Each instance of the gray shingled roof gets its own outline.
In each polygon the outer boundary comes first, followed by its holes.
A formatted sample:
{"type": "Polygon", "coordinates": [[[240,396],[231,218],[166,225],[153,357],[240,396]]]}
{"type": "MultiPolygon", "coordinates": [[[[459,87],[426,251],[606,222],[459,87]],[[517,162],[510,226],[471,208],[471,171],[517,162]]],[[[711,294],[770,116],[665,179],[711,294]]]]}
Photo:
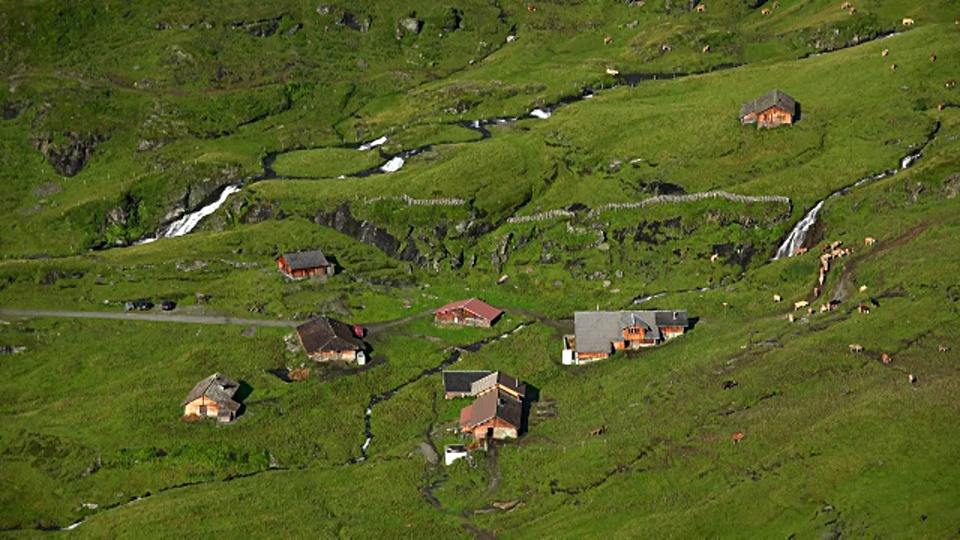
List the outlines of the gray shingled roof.
{"type": "Polygon", "coordinates": [[[361,350],[365,349],[365,344],[355,336],[352,328],[343,322],[324,317],[320,317],[307,322],[297,327],[297,331],[306,352],[309,356],[320,351],[330,351],[361,350]]]}
{"type": "Polygon", "coordinates": [[[479,394],[497,385],[498,384],[505,388],[512,390],[522,396],[525,396],[526,385],[516,378],[498,371],[490,374],[474,382],[471,388],[471,393],[475,395],[479,394]]]}
{"type": "Polygon", "coordinates": [[[792,115],[796,116],[796,102],[794,98],[783,92],[778,89],[775,89],[768,92],[756,99],[743,105],[740,116],[742,117],[752,112],[758,113],[775,106],[781,107],[792,115]]]}
{"type": "Polygon", "coordinates": [[[489,371],[459,371],[451,370],[443,372],[443,379],[444,391],[447,393],[453,392],[471,394],[471,386],[474,382],[484,378],[492,373],[489,371]]]}
{"type": "Polygon", "coordinates": [[[215,373],[201,381],[196,385],[182,402],[182,407],[202,396],[204,396],[220,405],[234,411],[240,408],[240,404],[232,400],[233,396],[239,388],[239,384],[231,379],[219,373],[215,373]]]}
{"type": "Polygon", "coordinates": [[[289,266],[291,270],[300,270],[321,267],[331,265],[320,250],[309,251],[286,253],[282,254],[282,256],[289,266]]]}
{"type": "Polygon", "coordinates": [[[612,352],[612,342],[622,340],[622,330],[628,326],[635,324],[645,327],[647,337],[654,339],[661,339],[660,326],[688,326],[688,319],[686,310],[666,311],[659,311],[575,312],[574,316],[576,351],[582,353],[612,352]]]}

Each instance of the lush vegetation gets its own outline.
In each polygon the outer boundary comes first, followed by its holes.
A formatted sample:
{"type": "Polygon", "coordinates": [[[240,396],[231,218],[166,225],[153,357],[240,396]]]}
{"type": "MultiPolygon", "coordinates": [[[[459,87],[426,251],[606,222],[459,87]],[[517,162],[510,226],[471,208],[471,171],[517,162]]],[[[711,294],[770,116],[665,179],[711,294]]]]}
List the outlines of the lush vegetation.
{"type": "Polygon", "coordinates": [[[842,11],[834,0],[716,1],[686,2],[530,2],[269,2],[42,2],[0,4],[0,154],[0,308],[120,312],[128,299],[175,300],[178,314],[298,321],[322,314],[369,326],[372,363],[362,369],[312,365],[308,379],[288,384],[271,371],[305,365],[304,353],[287,348],[290,328],[0,315],[0,530],[14,536],[82,521],[73,534],[93,536],[185,536],[242,531],[249,536],[484,537],[951,536],[960,522],[957,412],[960,294],[953,270],[960,262],[960,91],[945,84],[960,75],[960,28],[954,3],[891,0],[842,11]],[[453,357],[458,369],[502,369],[534,387],[527,434],[449,467],[431,464],[421,452],[460,440],[453,431],[464,400],[445,401],[436,368],[453,357]],[[696,324],[669,345],[581,367],[560,367],[561,339],[575,310],[631,308],[687,309],[696,324]],[[180,422],[180,402],[197,380],[219,371],[243,383],[245,412],[233,426],[180,422]],[[769,131],[739,124],[739,105],[776,86],[801,102],[801,122],[769,131]],[[436,328],[429,310],[474,295],[508,311],[491,330],[436,328]],[[322,248],[339,270],[329,280],[284,281],[273,261],[283,251],[322,248]],[[136,241],[212,201],[228,183],[244,187],[189,234],[140,245],[136,241]],[[844,187],[824,204],[803,255],[771,262],[778,245],[807,210],[844,187]],[[854,252],[835,261],[816,300],[819,245],[838,239],[854,252]],[[660,195],[693,195],[710,191],[780,200],[720,198],[639,203],[660,195]],[[838,302],[836,311],[787,314],[801,300],[838,302]],[[404,165],[397,172],[352,177],[403,153],[404,165]],[[389,396],[372,407],[367,459],[359,462],[371,396],[389,396]],[[900,171],[901,158],[922,149],[922,158],[900,171]],[[384,136],[386,143],[362,152],[358,146],[384,136]]]}

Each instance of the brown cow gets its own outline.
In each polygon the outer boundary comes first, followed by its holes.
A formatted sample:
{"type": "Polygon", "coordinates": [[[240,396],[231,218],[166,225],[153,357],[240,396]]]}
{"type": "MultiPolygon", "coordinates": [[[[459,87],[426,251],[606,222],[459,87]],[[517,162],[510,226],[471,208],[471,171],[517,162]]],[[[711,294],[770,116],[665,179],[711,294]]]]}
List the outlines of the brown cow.
{"type": "Polygon", "coordinates": [[[803,247],[796,249],[793,254],[796,256],[799,255],[806,253],[807,249],[808,248],[801,248],[803,247]]]}
{"type": "Polygon", "coordinates": [[[888,55],[889,51],[889,49],[885,49],[881,52],[881,56],[884,57],[885,57],[888,55]]]}
{"type": "Polygon", "coordinates": [[[897,65],[896,63],[892,63],[890,66],[891,71],[892,70],[896,70],[897,69],[897,65]]]}
{"type": "Polygon", "coordinates": [[[705,45],[702,49],[702,53],[706,53],[710,51],[710,45],[705,45]]]}
{"type": "Polygon", "coordinates": [[[704,12],[706,9],[705,5],[701,4],[699,4],[698,6],[697,4],[696,11],[699,12],[704,12]]]}
{"type": "Polygon", "coordinates": [[[869,314],[870,313],[870,309],[864,304],[860,304],[857,309],[861,313],[865,314],[869,314]]]}
{"type": "Polygon", "coordinates": [[[948,346],[944,344],[940,344],[938,347],[938,351],[941,353],[944,353],[949,351],[949,347],[948,346]]]}
{"type": "Polygon", "coordinates": [[[605,36],[604,39],[604,44],[608,44],[612,43],[613,39],[611,36],[605,36]]]}
{"type": "Polygon", "coordinates": [[[745,435],[741,432],[737,432],[732,435],[731,439],[734,444],[735,444],[739,442],[744,439],[745,435]]]}
{"type": "Polygon", "coordinates": [[[843,2],[840,7],[841,10],[846,10],[850,8],[851,7],[851,3],[849,2],[843,2]]]}
{"type": "Polygon", "coordinates": [[[528,4],[527,7],[528,11],[533,12],[537,11],[536,10],[536,8],[534,4],[528,4]]]}
{"type": "Polygon", "coordinates": [[[947,81],[946,86],[947,88],[951,88],[955,87],[956,83],[957,82],[953,79],[951,79],[947,81]]]}
{"type": "Polygon", "coordinates": [[[892,362],[892,358],[887,354],[886,353],[882,353],[881,357],[881,361],[885,364],[889,364],[892,362]]]}
{"type": "Polygon", "coordinates": [[[606,426],[602,425],[600,426],[589,430],[589,435],[592,436],[597,436],[601,435],[606,432],[605,431],[605,427],[606,426]]]}
{"type": "Polygon", "coordinates": [[[767,15],[771,14],[771,10],[767,8],[765,8],[761,10],[762,15],[767,15]]]}
{"type": "Polygon", "coordinates": [[[865,237],[864,242],[865,246],[869,246],[874,244],[876,242],[875,238],[871,237],[865,237]]]}
{"type": "Polygon", "coordinates": [[[931,54],[930,57],[930,61],[932,62],[936,61],[937,58],[935,54],[931,54]]]}
{"type": "Polygon", "coordinates": [[[780,6],[779,2],[775,2],[772,4],[772,8],[775,9],[779,8],[780,6]]]}

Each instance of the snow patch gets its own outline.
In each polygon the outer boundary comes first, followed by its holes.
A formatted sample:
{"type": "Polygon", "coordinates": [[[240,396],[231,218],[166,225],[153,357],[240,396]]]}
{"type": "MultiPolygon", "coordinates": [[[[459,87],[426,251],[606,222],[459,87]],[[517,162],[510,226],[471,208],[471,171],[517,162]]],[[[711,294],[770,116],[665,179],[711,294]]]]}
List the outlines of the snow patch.
{"type": "Polygon", "coordinates": [[[395,172],[401,169],[405,162],[404,158],[397,156],[388,161],[380,167],[380,170],[385,173],[390,173],[395,172]]]}

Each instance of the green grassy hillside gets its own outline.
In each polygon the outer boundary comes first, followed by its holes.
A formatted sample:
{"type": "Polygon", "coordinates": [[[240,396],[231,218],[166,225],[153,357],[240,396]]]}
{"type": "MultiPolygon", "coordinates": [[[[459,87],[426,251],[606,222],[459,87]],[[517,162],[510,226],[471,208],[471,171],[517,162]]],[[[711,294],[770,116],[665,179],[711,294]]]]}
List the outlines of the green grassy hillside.
{"type": "Polygon", "coordinates": [[[0,314],[0,532],[17,538],[79,523],[70,534],[94,537],[296,536],[335,537],[952,537],[960,528],[958,393],[960,268],[960,90],[946,83],[960,75],[960,8],[953,2],[865,2],[852,13],[827,0],[742,1],[647,2],[297,2],[39,2],[0,2],[0,183],[0,308],[119,313],[128,299],[176,300],[174,314],[299,322],[322,314],[369,326],[372,363],[362,368],[312,365],[311,377],[291,385],[270,371],[307,364],[304,353],[287,349],[290,328],[0,314]],[[430,464],[418,448],[452,443],[462,400],[445,400],[437,367],[453,359],[457,369],[499,369],[519,377],[534,389],[527,434],[449,467],[430,464]],[[571,332],[574,310],[686,309],[696,324],[670,344],[584,366],[560,366],[561,336],[571,332]],[[245,412],[233,426],[180,422],[180,402],[196,382],[217,371],[244,383],[245,412]],[[740,105],[778,87],[801,103],[801,121],[769,131],[739,124],[740,105]],[[495,328],[454,330],[433,325],[429,310],[475,295],[508,312],[495,328]],[[329,280],[287,282],[276,273],[274,258],[284,251],[320,248],[339,268],[329,280]],[[242,188],[187,235],[138,243],[215,200],[227,184],[242,188]],[[826,198],[802,255],[773,261],[778,246],[807,211],[826,198]],[[854,252],[834,263],[815,299],[821,244],[840,240],[854,252]],[[798,300],[810,300],[815,313],[792,310],[798,300]]]}

